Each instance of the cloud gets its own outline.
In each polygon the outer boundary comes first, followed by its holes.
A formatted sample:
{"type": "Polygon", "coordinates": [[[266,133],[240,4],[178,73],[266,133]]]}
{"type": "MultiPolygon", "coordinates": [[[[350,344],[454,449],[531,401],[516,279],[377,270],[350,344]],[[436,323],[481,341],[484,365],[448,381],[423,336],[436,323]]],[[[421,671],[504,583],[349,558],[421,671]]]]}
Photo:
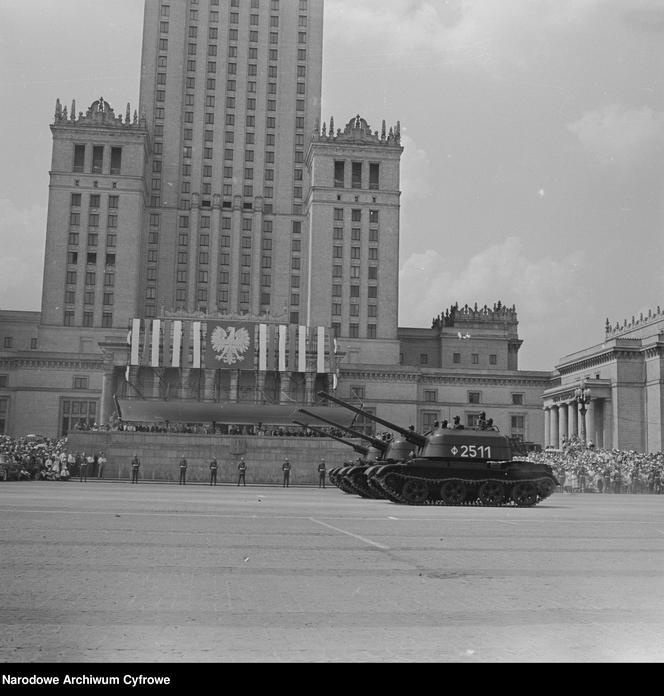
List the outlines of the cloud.
{"type": "MultiPolygon", "coordinates": [[[[527,67],[530,56],[542,54],[542,44],[556,32],[567,32],[572,26],[581,24],[602,4],[601,0],[505,0],[364,0],[360,3],[349,0],[328,0],[326,7],[326,31],[330,45],[360,45],[362,57],[367,60],[377,59],[400,67],[444,62],[479,67],[489,72],[502,73],[504,68],[527,67]]],[[[345,59],[357,59],[357,52],[345,59]]]]}
{"type": "Polygon", "coordinates": [[[35,206],[26,210],[18,208],[10,200],[0,199],[0,242],[3,252],[0,258],[0,309],[23,310],[39,310],[41,305],[41,295],[44,261],[44,244],[46,224],[46,206],[35,206]]]}
{"type": "Polygon", "coordinates": [[[661,146],[664,141],[664,114],[645,107],[638,109],[628,109],[620,105],[614,104],[600,109],[588,112],[575,122],[568,124],[567,128],[576,136],[583,146],[604,162],[627,161],[639,158],[651,148],[661,146]]]}
{"type": "Polygon", "coordinates": [[[433,177],[432,164],[426,151],[418,147],[412,138],[402,132],[401,143],[404,148],[404,152],[401,159],[400,176],[400,187],[403,193],[402,204],[406,206],[409,202],[427,198],[431,195],[433,177]]]}
{"type": "Polygon", "coordinates": [[[455,261],[433,250],[411,255],[402,266],[400,273],[400,326],[429,326],[433,318],[458,301],[460,305],[476,303],[491,306],[499,300],[507,306],[516,305],[520,321],[526,321],[533,325],[567,314],[579,295],[579,277],[582,277],[583,257],[580,252],[575,252],[562,259],[556,260],[549,257],[530,259],[525,254],[522,242],[516,237],[508,237],[502,242],[488,248],[471,258],[465,267],[455,265],[455,261]]]}

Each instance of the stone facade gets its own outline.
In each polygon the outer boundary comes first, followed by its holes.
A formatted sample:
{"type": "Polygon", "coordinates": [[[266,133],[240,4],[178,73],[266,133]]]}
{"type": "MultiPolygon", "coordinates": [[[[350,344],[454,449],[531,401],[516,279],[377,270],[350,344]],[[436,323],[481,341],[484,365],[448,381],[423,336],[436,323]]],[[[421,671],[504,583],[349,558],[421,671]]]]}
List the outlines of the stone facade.
{"type": "Polygon", "coordinates": [[[562,358],[556,368],[551,386],[544,392],[545,432],[545,446],[560,448],[566,439],[575,436],[584,437],[598,447],[653,452],[664,450],[664,430],[662,406],[664,402],[664,315],[659,307],[655,311],[612,326],[607,319],[604,339],[602,343],[562,358]],[[582,388],[589,389],[589,401],[585,405],[579,402],[576,391],[582,388]]]}

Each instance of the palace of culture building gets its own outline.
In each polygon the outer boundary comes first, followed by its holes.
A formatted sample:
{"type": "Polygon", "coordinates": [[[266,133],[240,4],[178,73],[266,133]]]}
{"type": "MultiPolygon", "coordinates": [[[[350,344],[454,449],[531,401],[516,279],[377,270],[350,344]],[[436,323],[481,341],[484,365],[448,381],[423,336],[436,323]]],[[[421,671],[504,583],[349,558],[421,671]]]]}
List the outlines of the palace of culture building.
{"type": "Polygon", "coordinates": [[[370,124],[358,113],[345,115],[338,123],[321,115],[324,0],[145,0],[139,107],[111,105],[102,97],[83,108],[58,102],[51,128],[53,139],[41,312],[0,311],[0,433],[62,435],[81,424],[107,424],[117,416],[117,404],[179,403],[184,421],[192,418],[197,406],[223,404],[314,405],[319,390],[331,390],[394,422],[428,428],[433,421],[459,415],[470,425],[482,409],[508,434],[544,444],[544,417],[541,400],[552,372],[519,371],[516,308],[453,305],[427,329],[398,328],[401,128],[398,120],[370,124]]]}

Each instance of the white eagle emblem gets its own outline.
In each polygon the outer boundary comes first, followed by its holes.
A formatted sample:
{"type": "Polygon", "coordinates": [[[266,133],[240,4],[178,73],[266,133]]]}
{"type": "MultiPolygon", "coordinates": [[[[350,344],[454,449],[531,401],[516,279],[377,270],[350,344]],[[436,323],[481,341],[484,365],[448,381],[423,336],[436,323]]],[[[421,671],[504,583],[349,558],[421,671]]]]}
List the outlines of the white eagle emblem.
{"type": "Polygon", "coordinates": [[[217,326],[214,330],[211,336],[211,346],[216,354],[215,359],[223,362],[229,365],[232,365],[242,360],[250,344],[250,339],[248,331],[244,328],[229,327],[226,331],[222,326],[217,326]]]}

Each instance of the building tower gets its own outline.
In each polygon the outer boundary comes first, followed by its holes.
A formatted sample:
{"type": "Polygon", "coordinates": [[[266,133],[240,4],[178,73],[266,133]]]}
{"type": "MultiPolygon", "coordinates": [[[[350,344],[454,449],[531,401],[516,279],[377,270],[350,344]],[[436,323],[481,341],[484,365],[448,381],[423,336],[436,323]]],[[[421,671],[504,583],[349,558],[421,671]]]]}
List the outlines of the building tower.
{"type": "Polygon", "coordinates": [[[307,143],[320,114],[322,59],[323,0],[146,0],[140,97],[140,110],[145,116],[152,144],[146,177],[148,209],[144,252],[147,259],[140,314],[149,318],[170,311],[282,316],[293,323],[301,322],[305,299],[291,287],[301,272],[303,253],[303,208],[309,185],[304,159],[307,143]]]}
{"type": "MultiPolygon", "coordinates": [[[[397,339],[399,242],[400,159],[402,152],[399,125],[386,131],[385,121],[380,134],[373,131],[364,119],[357,115],[335,132],[333,119],[313,136],[307,158],[312,180],[311,192],[307,202],[309,249],[307,280],[307,319],[314,317],[330,325],[338,336],[350,339],[377,339],[390,342],[397,339]]],[[[367,352],[368,362],[375,361],[378,352],[374,340],[367,352]]],[[[393,364],[397,362],[399,348],[388,358],[393,364]]]]}
{"type": "MultiPolygon", "coordinates": [[[[132,120],[129,104],[125,117],[118,115],[104,99],[100,97],[83,113],[76,114],[76,106],[73,102],[70,113],[57,102],[52,126],[53,144],[47,224],[41,322],[42,328],[41,347],[48,348],[51,328],[60,351],[67,348],[67,336],[81,331],[64,332],[57,327],[82,327],[89,334],[96,329],[125,328],[138,309],[141,247],[144,212],[144,169],[147,152],[147,133],[144,122],[135,113],[132,120]]],[[[74,336],[72,346],[78,350],[79,340],[74,336]]]]}

